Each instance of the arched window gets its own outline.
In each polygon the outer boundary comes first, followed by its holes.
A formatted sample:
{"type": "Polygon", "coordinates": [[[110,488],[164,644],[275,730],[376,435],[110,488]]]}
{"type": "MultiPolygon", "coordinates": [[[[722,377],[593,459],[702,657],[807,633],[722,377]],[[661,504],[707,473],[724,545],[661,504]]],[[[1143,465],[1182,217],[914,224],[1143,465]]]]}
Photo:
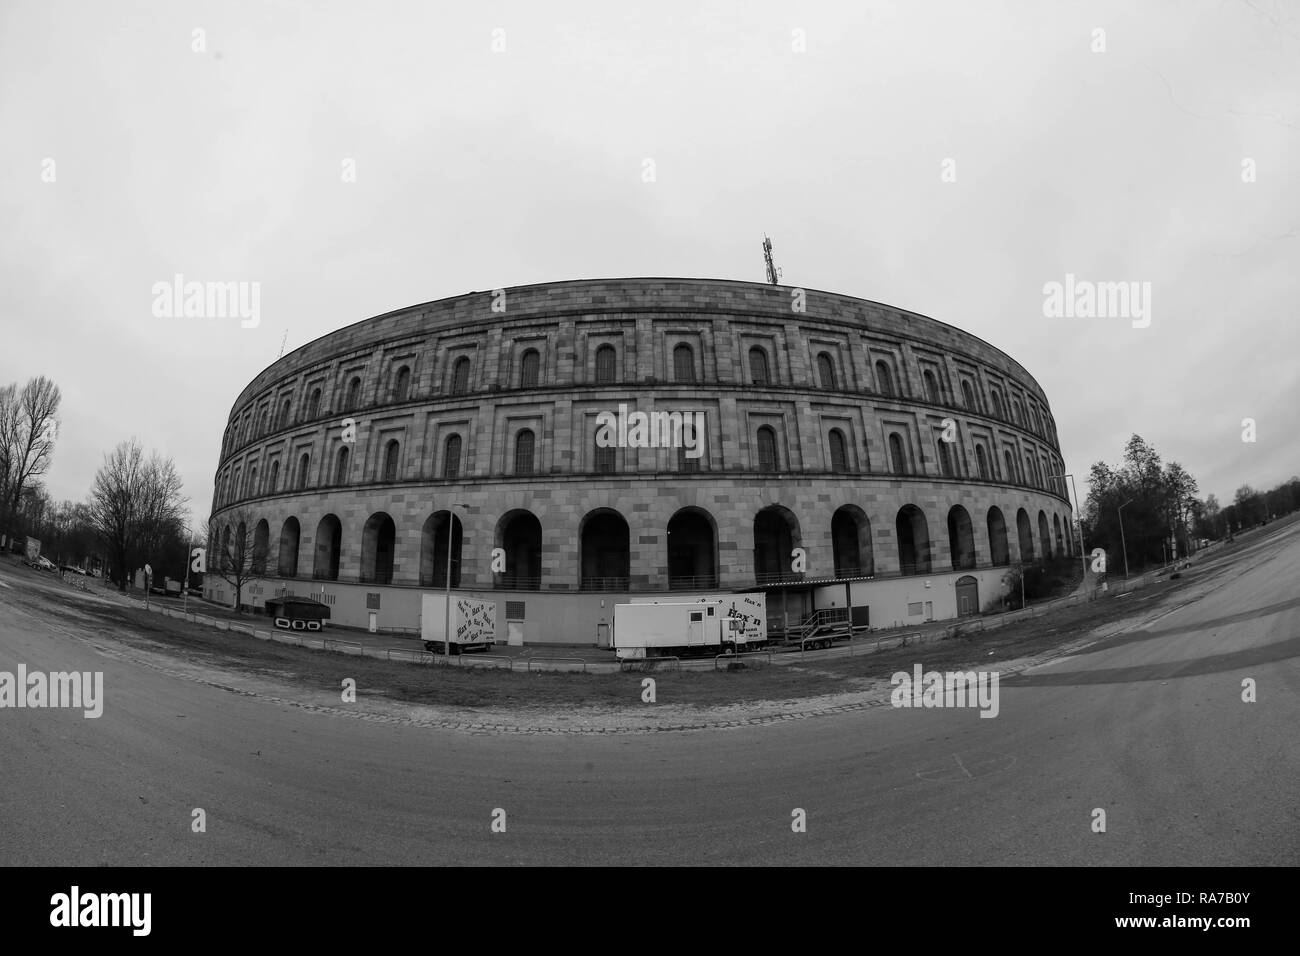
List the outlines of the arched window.
{"type": "Polygon", "coordinates": [[[594,471],[600,474],[613,474],[616,469],[616,449],[612,446],[603,447],[597,442],[594,447],[594,471]]]}
{"type": "Polygon", "coordinates": [[[318,417],[320,413],[320,407],[322,395],[321,389],[317,387],[311,393],[309,401],[305,411],[305,419],[314,419],[318,417]]]}
{"type": "Polygon", "coordinates": [[[1010,450],[1005,450],[1004,455],[1005,473],[1004,480],[1008,482],[1016,482],[1016,472],[1014,466],[1013,457],[1010,450]]]}
{"type": "Polygon", "coordinates": [[[514,469],[514,475],[531,475],[534,471],[534,433],[528,429],[524,429],[517,434],[515,442],[514,469]]]}
{"type": "Polygon", "coordinates": [[[309,455],[304,453],[300,458],[298,471],[297,486],[301,490],[307,487],[309,464],[309,455]]]}
{"type": "Polygon", "coordinates": [[[447,438],[444,447],[443,478],[448,479],[455,479],[459,477],[462,442],[461,437],[456,433],[447,438]]]}
{"type": "Polygon", "coordinates": [[[688,344],[682,343],[676,346],[673,351],[674,367],[674,380],[680,382],[695,382],[695,369],[692,349],[688,344]]]}
{"type": "Polygon", "coordinates": [[[834,364],[829,353],[821,352],[817,358],[818,375],[820,387],[824,389],[833,389],[837,388],[834,364]]]}
{"type": "Polygon", "coordinates": [[[262,519],[255,526],[254,531],[252,561],[252,573],[258,575],[265,574],[269,547],[269,524],[266,519],[262,519]]]}
{"type": "Polygon", "coordinates": [[[878,360],[875,364],[878,388],[881,395],[892,397],[896,394],[891,372],[887,363],[882,360],[878,360]]]}
{"type": "Polygon", "coordinates": [[[770,372],[767,354],[764,349],[758,346],[753,346],[749,351],[749,361],[752,384],[759,386],[766,386],[770,384],[770,372]]]}
{"type": "Polygon", "coordinates": [[[616,381],[616,370],[617,352],[613,346],[606,344],[597,349],[595,359],[597,383],[611,383],[616,381]]]}
{"type": "Polygon", "coordinates": [[[994,388],[990,393],[994,413],[997,418],[1005,420],[1006,416],[1001,397],[998,391],[994,388]]]}
{"type": "Polygon", "coordinates": [[[393,400],[398,403],[408,401],[410,389],[411,372],[408,366],[403,366],[398,370],[393,391],[393,400]]]}
{"type": "Polygon", "coordinates": [[[954,477],[954,471],[950,443],[940,438],[937,443],[938,456],[941,474],[946,477],[954,477]]]}
{"type": "Polygon", "coordinates": [[[521,360],[521,375],[520,386],[526,388],[535,387],[539,384],[540,361],[540,353],[535,349],[529,349],[523,353],[521,360]]]}
{"type": "Polygon", "coordinates": [[[274,494],[278,489],[279,460],[277,460],[272,463],[269,476],[267,494],[274,494]]]}
{"type": "Polygon", "coordinates": [[[923,379],[927,401],[932,404],[940,404],[941,398],[935,374],[931,370],[927,369],[923,373],[923,379]]]}
{"type": "Polygon", "coordinates": [[[258,494],[257,478],[258,470],[255,465],[249,469],[246,491],[246,496],[252,496],[258,494]]]}
{"type": "Polygon", "coordinates": [[[360,377],[355,377],[350,380],[347,392],[345,409],[350,410],[357,409],[360,405],[362,383],[360,377]]]}
{"type": "Polygon", "coordinates": [[[267,409],[263,409],[259,415],[258,424],[258,435],[265,435],[268,431],[269,413],[267,409]]]}
{"type": "Polygon", "coordinates": [[[387,482],[396,481],[398,476],[398,462],[400,450],[400,443],[396,440],[390,440],[386,446],[383,473],[383,480],[387,482]]]}
{"type": "Polygon", "coordinates": [[[983,446],[976,444],[977,467],[980,479],[987,479],[990,477],[989,473],[987,455],[983,446]]]}
{"type": "Polygon", "coordinates": [[[961,384],[964,404],[967,409],[973,411],[978,411],[973,388],[969,381],[963,380],[961,384]]]}
{"type": "Polygon", "coordinates": [[[469,388],[470,362],[468,357],[461,356],[453,365],[451,394],[456,395],[468,394],[469,388]]]}
{"type": "Polygon", "coordinates": [[[288,426],[290,422],[291,406],[291,399],[287,397],[283,401],[277,426],[279,428],[283,428],[288,426]]]}
{"type": "Polygon", "coordinates": [[[759,470],[766,472],[778,470],[779,464],[777,453],[776,436],[774,430],[768,426],[763,426],[758,429],[757,436],[758,460],[759,470]]]}
{"type": "Polygon", "coordinates": [[[897,432],[889,434],[889,449],[892,469],[895,474],[904,475],[908,473],[907,462],[902,438],[897,432]]]}
{"type": "Polygon", "coordinates": [[[347,483],[348,478],[349,450],[345,444],[337,453],[334,481],[335,485],[342,485],[347,483]]]}
{"type": "Polygon", "coordinates": [[[847,448],[843,432],[837,428],[831,430],[828,435],[830,458],[830,464],[832,472],[844,472],[848,470],[847,448]]]}

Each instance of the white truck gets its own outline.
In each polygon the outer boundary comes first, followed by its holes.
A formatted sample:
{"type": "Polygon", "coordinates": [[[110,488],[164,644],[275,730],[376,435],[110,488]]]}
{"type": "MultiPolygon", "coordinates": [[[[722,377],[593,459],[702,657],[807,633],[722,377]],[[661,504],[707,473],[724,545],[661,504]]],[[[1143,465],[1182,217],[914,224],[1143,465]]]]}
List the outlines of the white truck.
{"type": "Polygon", "coordinates": [[[687,603],[643,602],[615,605],[611,644],[619,659],[643,659],[649,657],[678,656],[707,653],[722,653],[736,649],[738,640],[743,633],[743,623],[738,619],[727,616],[721,601],[696,601],[687,603]]]}
{"type": "MultiPolygon", "coordinates": [[[[451,623],[450,653],[458,654],[467,649],[489,650],[496,641],[496,603],[485,599],[453,596],[450,619],[451,623]]],[[[426,649],[433,653],[441,653],[445,650],[446,606],[446,594],[422,594],[421,621],[421,638],[426,649]]]]}

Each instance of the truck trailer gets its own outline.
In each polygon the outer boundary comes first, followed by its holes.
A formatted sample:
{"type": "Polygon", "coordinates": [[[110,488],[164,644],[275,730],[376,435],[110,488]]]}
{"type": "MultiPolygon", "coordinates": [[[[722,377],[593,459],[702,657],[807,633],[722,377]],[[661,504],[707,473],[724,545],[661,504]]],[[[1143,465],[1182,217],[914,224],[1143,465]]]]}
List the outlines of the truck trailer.
{"type": "Polygon", "coordinates": [[[722,602],[716,601],[698,601],[686,603],[635,603],[615,605],[612,644],[619,659],[643,659],[649,657],[682,656],[735,651],[744,626],[739,619],[726,616],[722,602]]]}
{"type": "MultiPolygon", "coordinates": [[[[455,655],[470,649],[489,650],[496,641],[496,603],[485,599],[453,596],[451,610],[451,629],[450,652],[455,655]]],[[[446,595],[427,593],[422,596],[421,619],[421,636],[425,649],[433,653],[441,653],[445,650],[446,604],[446,595]]]]}
{"type": "Polygon", "coordinates": [[[673,595],[669,602],[659,597],[632,597],[630,604],[656,604],[719,603],[724,618],[736,620],[741,624],[734,637],[739,650],[752,650],[766,646],[768,639],[765,591],[748,593],[711,592],[699,594],[673,595]]]}

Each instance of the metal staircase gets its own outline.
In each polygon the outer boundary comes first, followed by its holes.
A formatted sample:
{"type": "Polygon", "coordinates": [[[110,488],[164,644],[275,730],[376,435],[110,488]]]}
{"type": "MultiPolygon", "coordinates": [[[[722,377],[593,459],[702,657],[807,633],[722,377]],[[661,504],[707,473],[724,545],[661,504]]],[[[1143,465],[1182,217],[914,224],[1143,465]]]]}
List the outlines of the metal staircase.
{"type": "Polygon", "coordinates": [[[808,615],[798,624],[791,626],[786,632],[785,637],[786,643],[797,643],[802,646],[815,647],[829,647],[834,640],[848,638],[851,634],[848,608],[822,608],[808,615]]]}

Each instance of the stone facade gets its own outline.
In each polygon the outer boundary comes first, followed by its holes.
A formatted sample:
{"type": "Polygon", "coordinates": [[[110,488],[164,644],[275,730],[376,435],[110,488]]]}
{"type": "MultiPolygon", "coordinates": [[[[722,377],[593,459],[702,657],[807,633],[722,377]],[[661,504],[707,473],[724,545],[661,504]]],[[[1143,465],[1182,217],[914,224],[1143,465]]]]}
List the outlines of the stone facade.
{"type": "MultiPolygon", "coordinates": [[[[448,541],[430,519],[453,504],[461,526],[458,588],[516,602],[556,593],[596,616],[627,595],[667,590],[687,568],[721,591],[766,586],[811,597],[814,581],[873,575],[883,593],[888,579],[987,569],[1022,556],[1017,516],[1023,508],[1034,552],[1053,551],[1072,553],[1071,516],[1054,422],[1043,390],[1019,364],[977,337],[923,316],[841,295],[751,283],[708,280],[630,279],[554,283],[459,296],[379,316],[324,336],[280,359],[245,388],[232,409],[217,474],[213,525],[258,524],[273,576],[250,593],[254,605],[282,589],[331,595],[337,623],[367,623],[366,597],[385,608],[383,626],[417,627],[420,587],[443,587],[431,572],[448,541]],[[704,412],[706,425],[698,470],[688,472],[673,448],[618,447],[604,460],[596,446],[596,415],[622,406],[640,412],[704,412]],[[540,523],[540,581],[526,583],[493,571],[493,549],[524,555],[520,512],[540,523]],[[670,557],[668,530],[690,508],[712,528],[695,557],[670,557]],[[788,546],[805,551],[803,573],[773,574],[759,554],[788,546]],[[1006,524],[1006,554],[995,554],[987,515],[996,506],[1006,524]],[[297,561],[281,569],[281,547],[291,518],[298,522],[297,561]],[[832,534],[832,520],[841,507],[856,521],[853,544],[832,534]],[[592,516],[610,512],[599,547],[583,540],[592,516]],[[769,507],[786,531],[769,539],[755,519],[769,507]],[[338,520],[340,548],[334,556],[320,525],[328,514],[338,520]],[[903,507],[912,505],[925,520],[899,521],[903,507]],[[394,619],[396,607],[414,608],[414,619],[394,619]]],[[[561,627],[529,617],[531,640],[590,642],[596,629],[557,612],[561,627]]],[[[209,574],[214,598],[230,591],[209,574]]],[[[700,522],[678,535],[701,536],[700,522]]]]}

